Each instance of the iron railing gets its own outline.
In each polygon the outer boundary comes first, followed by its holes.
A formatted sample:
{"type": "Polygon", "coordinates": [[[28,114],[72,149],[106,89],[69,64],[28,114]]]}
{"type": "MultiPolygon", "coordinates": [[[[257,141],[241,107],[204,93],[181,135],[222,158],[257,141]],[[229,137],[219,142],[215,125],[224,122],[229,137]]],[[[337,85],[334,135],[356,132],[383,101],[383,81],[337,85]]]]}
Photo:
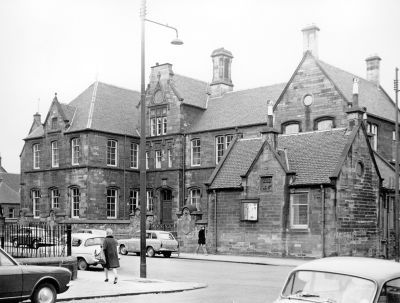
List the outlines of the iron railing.
{"type": "Polygon", "coordinates": [[[0,234],[1,235],[0,244],[2,248],[15,258],[55,257],[71,256],[71,225],[67,224],[61,224],[51,225],[44,223],[34,223],[30,223],[25,225],[21,225],[14,223],[5,223],[3,230],[0,234]]]}

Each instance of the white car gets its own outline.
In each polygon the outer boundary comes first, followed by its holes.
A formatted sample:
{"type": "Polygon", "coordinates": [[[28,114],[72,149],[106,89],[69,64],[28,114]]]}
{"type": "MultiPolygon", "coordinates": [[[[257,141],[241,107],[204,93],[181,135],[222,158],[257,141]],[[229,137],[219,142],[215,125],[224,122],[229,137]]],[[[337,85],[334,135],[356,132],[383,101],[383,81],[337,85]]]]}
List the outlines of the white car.
{"type": "Polygon", "coordinates": [[[101,246],[103,242],[105,237],[101,235],[86,233],[74,233],[70,236],[72,240],[71,247],[72,256],[77,257],[78,269],[83,270],[87,270],[89,266],[95,266],[99,264],[99,261],[95,257],[95,253],[101,251],[101,246]]]}
{"type": "Polygon", "coordinates": [[[295,268],[290,274],[279,297],[274,303],[320,302],[335,303],[400,303],[400,264],[393,261],[379,259],[358,257],[329,257],[308,262],[295,268]]]}
{"type": "MultiPolygon", "coordinates": [[[[168,259],[171,255],[171,253],[179,253],[179,245],[177,241],[171,233],[167,231],[153,230],[146,230],[146,254],[148,257],[152,257],[156,254],[161,254],[168,259]]],[[[118,245],[120,254],[126,255],[130,252],[136,253],[138,256],[140,253],[140,230],[134,234],[132,238],[126,239],[122,239],[118,240],[118,245]]]]}
{"type": "Polygon", "coordinates": [[[106,236],[106,232],[105,230],[97,229],[80,229],[75,232],[76,233],[80,233],[93,234],[103,236],[105,237],[106,236]]]}

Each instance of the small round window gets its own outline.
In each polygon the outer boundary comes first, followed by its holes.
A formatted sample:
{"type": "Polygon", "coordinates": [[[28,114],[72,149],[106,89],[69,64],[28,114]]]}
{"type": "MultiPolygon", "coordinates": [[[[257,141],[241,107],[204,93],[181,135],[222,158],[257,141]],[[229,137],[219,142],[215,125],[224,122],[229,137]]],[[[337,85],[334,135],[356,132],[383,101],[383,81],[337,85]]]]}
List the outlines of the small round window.
{"type": "Polygon", "coordinates": [[[364,173],[364,166],[362,162],[360,161],[358,161],[356,165],[356,172],[358,177],[362,177],[364,173]]]}
{"type": "Polygon", "coordinates": [[[312,105],[313,101],[313,97],[311,95],[307,95],[303,98],[303,102],[305,106],[309,106],[312,105]]]}

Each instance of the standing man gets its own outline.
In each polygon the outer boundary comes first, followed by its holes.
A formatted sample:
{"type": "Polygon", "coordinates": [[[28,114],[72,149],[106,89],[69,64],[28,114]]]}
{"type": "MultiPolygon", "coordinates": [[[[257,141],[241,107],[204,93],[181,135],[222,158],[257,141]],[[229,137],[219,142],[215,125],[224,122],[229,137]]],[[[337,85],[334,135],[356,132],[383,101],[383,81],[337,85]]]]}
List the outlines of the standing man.
{"type": "Polygon", "coordinates": [[[205,228],[206,227],[202,226],[198,234],[198,245],[196,250],[196,254],[198,254],[199,248],[202,247],[203,251],[204,254],[207,255],[206,242],[205,228]]]}

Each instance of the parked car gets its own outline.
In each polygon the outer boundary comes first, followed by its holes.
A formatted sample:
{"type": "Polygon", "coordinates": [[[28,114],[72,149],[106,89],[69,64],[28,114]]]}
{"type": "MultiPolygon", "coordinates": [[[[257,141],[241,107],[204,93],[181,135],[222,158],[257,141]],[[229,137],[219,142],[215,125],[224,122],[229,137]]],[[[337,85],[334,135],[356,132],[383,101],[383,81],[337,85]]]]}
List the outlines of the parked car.
{"type": "Polygon", "coordinates": [[[392,261],[379,259],[355,257],[329,257],[308,262],[295,268],[289,275],[281,293],[275,303],[316,302],[355,303],[396,303],[400,302],[400,264],[392,261]]]}
{"type": "Polygon", "coordinates": [[[52,237],[50,233],[43,228],[37,227],[31,226],[33,227],[21,227],[17,232],[10,235],[11,242],[14,247],[17,247],[21,245],[26,245],[29,247],[36,249],[42,246],[49,246],[56,245],[58,241],[57,237],[52,237]]]}
{"type": "Polygon", "coordinates": [[[97,229],[80,229],[75,232],[77,233],[84,233],[100,235],[105,237],[106,236],[106,232],[105,230],[97,229]]]}
{"type": "MultiPolygon", "coordinates": [[[[179,245],[177,241],[171,233],[166,231],[152,230],[146,230],[146,254],[148,257],[152,257],[156,254],[161,254],[165,257],[170,257],[172,253],[178,253],[179,249],[179,245]]],[[[118,240],[119,254],[126,255],[130,252],[140,254],[140,231],[134,234],[132,238],[128,239],[122,239],[118,240]]]]}
{"type": "Polygon", "coordinates": [[[2,249],[0,247],[0,302],[19,302],[23,300],[29,299],[34,303],[54,303],[58,293],[62,293],[68,290],[71,277],[71,273],[68,269],[61,267],[21,265],[2,249]]]}
{"type": "Polygon", "coordinates": [[[101,246],[103,242],[105,237],[100,235],[93,234],[87,233],[72,233],[71,236],[71,250],[72,256],[77,257],[78,269],[83,270],[87,270],[91,266],[95,266],[99,264],[99,260],[95,258],[95,253],[101,251],[101,246]]]}

